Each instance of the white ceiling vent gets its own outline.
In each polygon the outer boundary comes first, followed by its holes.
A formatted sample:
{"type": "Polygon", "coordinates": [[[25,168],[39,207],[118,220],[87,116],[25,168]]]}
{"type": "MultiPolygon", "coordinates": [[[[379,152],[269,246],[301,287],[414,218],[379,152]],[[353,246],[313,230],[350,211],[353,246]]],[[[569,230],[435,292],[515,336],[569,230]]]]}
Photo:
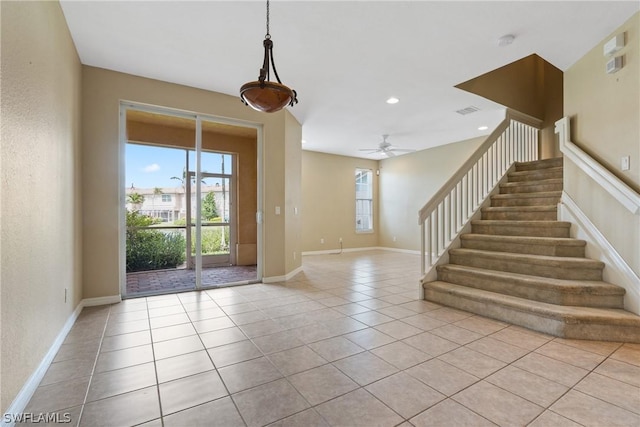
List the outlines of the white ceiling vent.
{"type": "Polygon", "coordinates": [[[470,106],[463,109],[457,110],[456,109],[456,113],[463,115],[465,115],[473,113],[480,110],[478,107],[472,106],[470,106]]]}

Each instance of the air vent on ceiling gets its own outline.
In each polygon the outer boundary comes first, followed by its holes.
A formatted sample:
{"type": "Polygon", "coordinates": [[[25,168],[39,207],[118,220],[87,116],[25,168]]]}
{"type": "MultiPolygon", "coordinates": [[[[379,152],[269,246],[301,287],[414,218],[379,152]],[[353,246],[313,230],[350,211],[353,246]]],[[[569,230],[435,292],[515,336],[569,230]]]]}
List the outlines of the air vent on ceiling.
{"type": "Polygon", "coordinates": [[[463,109],[461,109],[456,111],[458,114],[465,115],[473,113],[480,110],[478,107],[472,106],[470,106],[463,109]]]}

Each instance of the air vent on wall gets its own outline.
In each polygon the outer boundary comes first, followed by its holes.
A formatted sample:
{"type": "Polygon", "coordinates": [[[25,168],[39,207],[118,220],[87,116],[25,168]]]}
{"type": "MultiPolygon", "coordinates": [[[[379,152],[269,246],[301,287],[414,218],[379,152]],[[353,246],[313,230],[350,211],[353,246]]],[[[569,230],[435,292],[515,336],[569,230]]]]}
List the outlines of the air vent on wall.
{"type": "Polygon", "coordinates": [[[480,110],[478,107],[472,106],[470,106],[463,109],[457,110],[456,113],[463,115],[465,115],[473,113],[480,110]]]}

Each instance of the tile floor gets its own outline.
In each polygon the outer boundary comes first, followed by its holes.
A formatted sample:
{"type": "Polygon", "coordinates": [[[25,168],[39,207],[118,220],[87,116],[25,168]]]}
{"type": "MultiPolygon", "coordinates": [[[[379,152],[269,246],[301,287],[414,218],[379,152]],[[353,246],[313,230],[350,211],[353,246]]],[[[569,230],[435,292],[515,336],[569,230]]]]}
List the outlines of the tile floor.
{"type": "Polygon", "coordinates": [[[640,344],[563,340],[417,299],[418,256],[389,252],[373,251],[304,257],[304,272],[286,283],[252,285],[127,300],[116,305],[84,309],[24,412],[57,412],[71,416],[72,425],[89,426],[363,426],[640,426],[640,344]]]}

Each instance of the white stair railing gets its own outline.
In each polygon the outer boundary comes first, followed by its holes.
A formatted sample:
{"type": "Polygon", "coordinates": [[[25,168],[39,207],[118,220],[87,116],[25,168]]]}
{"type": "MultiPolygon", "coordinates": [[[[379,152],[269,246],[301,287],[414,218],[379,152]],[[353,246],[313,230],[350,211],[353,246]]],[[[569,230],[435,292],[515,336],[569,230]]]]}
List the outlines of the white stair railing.
{"type": "Polygon", "coordinates": [[[423,276],[436,265],[463,228],[473,216],[513,164],[517,162],[524,162],[538,159],[538,139],[541,121],[521,113],[507,109],[503,120],[474,153],[425,205],[419,212],[419,224],[421,228],[421,271],[423,276]]]}

